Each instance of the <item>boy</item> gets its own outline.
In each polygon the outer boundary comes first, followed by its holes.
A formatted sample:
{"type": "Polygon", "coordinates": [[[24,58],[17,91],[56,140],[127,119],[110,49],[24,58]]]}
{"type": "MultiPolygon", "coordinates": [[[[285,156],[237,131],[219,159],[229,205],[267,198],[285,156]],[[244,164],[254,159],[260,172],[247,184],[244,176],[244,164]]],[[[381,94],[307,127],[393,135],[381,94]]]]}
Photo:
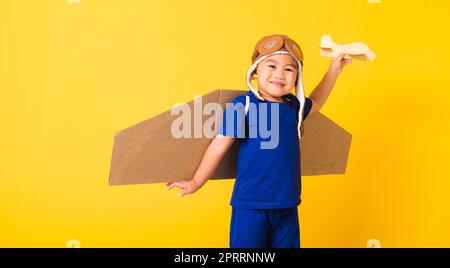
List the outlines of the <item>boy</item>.
{"type": "Polygon", "coordinates": [[[229,106],[225,109],[222,127],[207,149],[192,180],[167,183],[168,191],[175,186],[183,190],[178,196],[194,193],[200,189],[212,175],[230,146],[238,139],[240,143],[239,148],[236,179],[231,200],[232,212],[230,231],[230,248],[262,248],[269,247],[300,248],[300,238],[297,206],[301,203],[301,178],[299,140],[302,136],[303,130],[302,122],[307,116],[320,110],[328,97],[342,68],[352,61],[345,59],[343,54],[331,60],[329,68],[322,80],[307,99],[304,95],[302,81],[303,54],[298,44],[287,36],[276,34],[264,37],[257,43],[252,58],[252,64],[247,74],[247,84],[251,90],[245,95],[237,96],[233,101],[233,106],[229,106]],[[264,129],[270,129],[277,137],[263,136],[264,129]],[[256,79],[258,89],[253,88],[251,79],[256,79]],[[290,93],[295,86],[296,96],[290,93]]]}

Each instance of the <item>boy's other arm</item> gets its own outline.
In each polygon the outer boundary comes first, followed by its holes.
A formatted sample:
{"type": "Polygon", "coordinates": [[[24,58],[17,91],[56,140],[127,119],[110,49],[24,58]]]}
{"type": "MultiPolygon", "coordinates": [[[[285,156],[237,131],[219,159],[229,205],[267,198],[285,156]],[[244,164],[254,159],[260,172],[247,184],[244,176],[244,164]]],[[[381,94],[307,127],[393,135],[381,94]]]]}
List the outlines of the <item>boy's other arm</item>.
{"type": "Polygon", "coordinates": [[[183,191],[178,194],[179,197],[185,196],[183,195],[194,193],[204,185],[211,177],[214,173],[223,157],[234,142],[236,138],[221,135],[219,134],[213,139],[204,154],[200,164],[191,180],[186,181],[168,182],[166,185],[169,190],[174,187],[180,188],[183,191]]]}
{"type": "Polygon", "coordinates": [[[325,74],[323,78],[310,95],[309,97],[312,102],[312,106],[308,116],[314,113],[319,111],[325,103],[329,96],[332,90],[339,75],[342,71],[345,65],[351,63],[351,59],[344,59],[345,54],[341,53],[338,57],[331,58],[329,68],[325,74]]]}

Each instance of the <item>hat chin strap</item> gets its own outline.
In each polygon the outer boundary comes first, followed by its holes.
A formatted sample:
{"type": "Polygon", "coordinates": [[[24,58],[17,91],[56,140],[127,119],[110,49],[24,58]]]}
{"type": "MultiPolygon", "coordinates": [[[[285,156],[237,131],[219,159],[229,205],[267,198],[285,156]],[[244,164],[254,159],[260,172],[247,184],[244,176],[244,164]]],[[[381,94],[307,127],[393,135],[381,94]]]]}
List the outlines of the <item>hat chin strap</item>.
{"type": "MultiPolygon", "coordinates": [[[[296,60],[299,67],[297,78],[297,81],[295,86],[296,96],[300,103],[298,126],[297,125],[299,139],[301,135],[300,127],[303,120],[303,113],[305,101],[304,91],[303,87],[302,78],[302,66],[300,62],[293,56],[296,60]]],[[[288,54],[292,56],[289,52],[283,51],[275,51],[275,52],[263,56],[253,63],[253,64],[249,69],[247,73],[247,86],[260,101],[265,99],[259,94],[258,90],[253,87],[251,83],[251,75],[253,71],[257,68],[258,64],[268,57],[277,54],[288,54]]]]}

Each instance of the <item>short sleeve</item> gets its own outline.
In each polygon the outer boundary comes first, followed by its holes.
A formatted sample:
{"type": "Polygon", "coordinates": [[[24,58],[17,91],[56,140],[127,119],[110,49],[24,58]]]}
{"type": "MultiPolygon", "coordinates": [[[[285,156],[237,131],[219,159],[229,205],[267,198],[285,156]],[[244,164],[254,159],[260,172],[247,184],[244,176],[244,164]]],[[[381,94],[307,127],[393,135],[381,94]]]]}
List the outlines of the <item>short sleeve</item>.
{"type": "Polygon", "coordinates": [[[312,100],[309,98],[305,97],[305,103],[303,111],[303,120],[305,120],[309,114],[310,111],[312,107],[312,100]]]}
{"type": "Polygon", "coordinates": [[[231,103],[226,103],[224,109],[221,127],[218,133],[224,136],[227,136],[235,138],[245,138],[245,95],[240,95],[235,98],[231,103]]]}

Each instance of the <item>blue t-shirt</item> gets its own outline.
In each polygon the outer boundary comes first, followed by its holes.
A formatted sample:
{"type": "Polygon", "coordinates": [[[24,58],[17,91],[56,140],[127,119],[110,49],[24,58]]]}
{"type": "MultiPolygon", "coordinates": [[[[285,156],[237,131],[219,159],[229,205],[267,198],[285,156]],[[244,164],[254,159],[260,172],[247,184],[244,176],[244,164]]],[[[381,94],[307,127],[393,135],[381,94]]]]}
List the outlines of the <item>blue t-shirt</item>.
{"type": "MultiPolygon", "coordinates": [[[[301,175],[300,166],[301,160],[300,156],[298,130],[298,116],[300,104],[296,96],[289,94],[283,96],[284,102],[281,103],[257,99],[250,90],[247,94],[251,100],[247,114],[245,114],[245,95],[237,96],[232,102],[233,106],[228,105],[225,109],[221,128],[219,134],[236,138],[240,141],[237,164],[237,174],[230,205],[235,207],[255,209],[269,209],[297,207],[301,202],[301,175]]],[[[307,117],[312,106],[312,100],[306,98],[303,114],[303,118],[307,117]]]]}

